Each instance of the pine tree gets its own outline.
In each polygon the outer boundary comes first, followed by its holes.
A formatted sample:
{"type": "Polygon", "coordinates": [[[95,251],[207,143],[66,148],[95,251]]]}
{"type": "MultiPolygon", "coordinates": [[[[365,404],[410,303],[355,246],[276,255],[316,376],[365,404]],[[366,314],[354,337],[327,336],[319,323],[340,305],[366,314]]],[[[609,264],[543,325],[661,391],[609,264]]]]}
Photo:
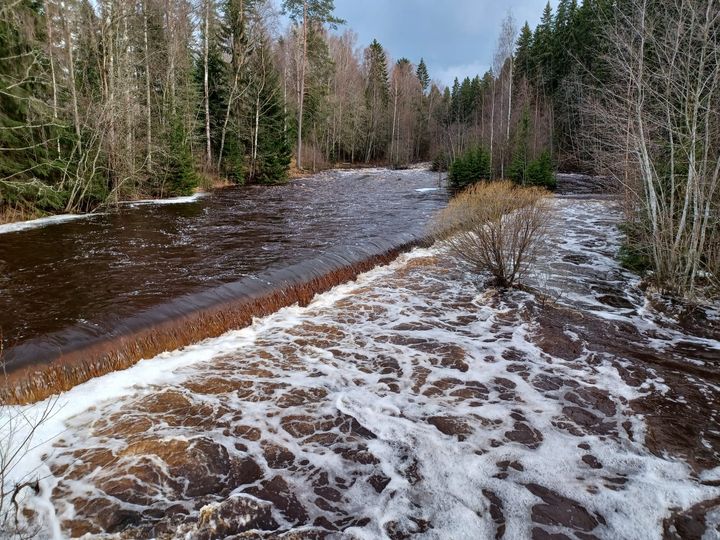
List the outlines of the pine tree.
{"type": "Polygon", "coordinates": [[[303,132],[304,108],[306,77],[308,65],[308,44],[309,36],[315,25],[329,24],[334,27],[345,22],[334,16],[334,0],[283,0],[283,10],[302,30],[302,53],[300,59],[300,77],[298,93],[297,152],[296,156],[298,168],[302,169],[302,154],[303,132]]]}

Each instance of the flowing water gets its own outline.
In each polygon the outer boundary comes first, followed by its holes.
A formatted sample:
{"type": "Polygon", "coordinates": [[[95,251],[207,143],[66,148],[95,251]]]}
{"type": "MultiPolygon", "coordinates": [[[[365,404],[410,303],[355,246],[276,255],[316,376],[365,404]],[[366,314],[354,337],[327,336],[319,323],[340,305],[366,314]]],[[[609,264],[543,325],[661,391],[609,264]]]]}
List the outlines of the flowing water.
{"type": "Polygon", "coordinates": [[[102,374],[146,358],[243,325],[251,316],[265,314],[288,302],[278,301],[260,313],[236,309],[239,319],[208,323],[207,311],[248,296],[256,298],[287,283],[326,276],[329,264],[335,270],[405,245],[421,237],[429,216],[448,201],[445,189],[438,189],[438,176],[425,170],[392,171],[376,169],[360,171],[333,171],[281,186],[225,189],[206,197],[174,200],[174,204],[137,203],[122,207],[119,211],[71,221],[54,220],[45,226],[32,229],[10,225],[0,237],[0,331],[7,370],[26,381],[28,371],[51,364],[62,366],[62,372],[46,375],[43,388],[16,393],[18,401],[31,400],[87,380],[88,376],[102,374]],[[205,319],[188,324],[188,316],[202,311],[205,319]],[[194,335],[179,335],[178,326],[194,327],[194,335]],[[139,335],[153,328],[153,336],[139,335]]]}
{"type": "Polygon", "coordinates": [[[707,540],[720,538],[720,316],[714,311],[694,314],[700,325],[679,324],[644,298],[635,276],[620,269],[614,257],[622,239],[616,227],[621,213],[611,198],[556,198],[551,243],[530,283],[537,291],[501,293],[477,287],[479,281],[439,248],[419,248],[315,298],[307,307],[290,306],[245,328],[80,385],[59,398],[56,415],[37,434],[44,443],[28,455],[19,470],[42,475],[38,494],[25,490],[24,513],[55,537],[108,533],[118,538],[251,538],[614,539],[695,538],[707,540]]]}

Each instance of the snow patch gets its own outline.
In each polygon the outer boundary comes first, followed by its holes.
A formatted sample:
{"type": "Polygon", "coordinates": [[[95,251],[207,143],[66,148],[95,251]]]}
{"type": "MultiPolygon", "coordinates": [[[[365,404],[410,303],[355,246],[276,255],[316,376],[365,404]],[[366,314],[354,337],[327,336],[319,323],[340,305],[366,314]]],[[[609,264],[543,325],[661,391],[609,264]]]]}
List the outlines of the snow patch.
{"type": "Polygon", "coordinates": [[[25,221],[4,224],[0,225],[0,234],[24,231],[53,225],[83,219],[87,219],[103,214],[61,214],[25,221]]]}

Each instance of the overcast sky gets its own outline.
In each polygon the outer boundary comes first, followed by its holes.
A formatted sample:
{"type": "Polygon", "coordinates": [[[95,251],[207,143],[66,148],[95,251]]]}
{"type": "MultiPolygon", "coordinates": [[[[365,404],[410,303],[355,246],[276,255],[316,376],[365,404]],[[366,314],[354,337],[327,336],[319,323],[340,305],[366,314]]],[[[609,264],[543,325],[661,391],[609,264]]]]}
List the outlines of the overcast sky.
{"type": "Polygon", "coordinates": [[[527,20],[533,29],[539,20],[547,0],[335,0],[336,14],[347,21],[346,26],[358,33],[360,45],[364,47],[376,37],[393,59],[407,57],[416,65],[423,56],[428,66],[431,77],[449,86],[455,77],[461,79],[467,76],[482,75],[489,67],[497,40],[501,21],[510,9],[519,26],[527,20]]]}

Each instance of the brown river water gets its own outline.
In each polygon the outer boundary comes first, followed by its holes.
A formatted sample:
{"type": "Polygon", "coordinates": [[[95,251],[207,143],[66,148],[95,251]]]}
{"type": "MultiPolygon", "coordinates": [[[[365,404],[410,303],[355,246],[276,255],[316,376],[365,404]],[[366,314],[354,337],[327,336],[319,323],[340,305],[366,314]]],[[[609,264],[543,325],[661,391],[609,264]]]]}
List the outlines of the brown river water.
{"type": "Polygon", "coordinates": [[[429,217],[447,203],[447,191],[437,188],[438,176],[425,170],[392,171],[379,169],[358,171],[333,171],[281,186],[228,189],[194,201],[176,204],[133,204],[111,213],[24,231],[0,234],[0,330],[7,372],[21,382],[9,400],[31,401],[132,363],[247,324],[252,316],[263,315],[335,285],[397,255],[398,249],[422,238],[429,217]],[[277,291],[288,284],[305,286],[278,298],[277,291]],[[27,374],[42,369],[43,376],[27,374]]]}
{"type": "Polygon", "coordinates": [[[614,258],[622,238],[616,226],[622,214],[612,198],[588,196],[555,198],[550,243],[528,283],[534,291],[490,291],[439,246],[420,247],[318,296],[305,306],[295,305],[254,321],[251,325],[92,380],[46,402],[18,409],[29,417],[51,404],[56,412],[36,435],[38,443],[14,471],[18,480],[40,476],[37,493],[27,488],[20,498],[23,517],[45,537],[127,538],[444,539],[720,539],[720,312],[702,309],[676,323],[668,303],[646,300],[637,277],[621,269],[614,258]]]}

